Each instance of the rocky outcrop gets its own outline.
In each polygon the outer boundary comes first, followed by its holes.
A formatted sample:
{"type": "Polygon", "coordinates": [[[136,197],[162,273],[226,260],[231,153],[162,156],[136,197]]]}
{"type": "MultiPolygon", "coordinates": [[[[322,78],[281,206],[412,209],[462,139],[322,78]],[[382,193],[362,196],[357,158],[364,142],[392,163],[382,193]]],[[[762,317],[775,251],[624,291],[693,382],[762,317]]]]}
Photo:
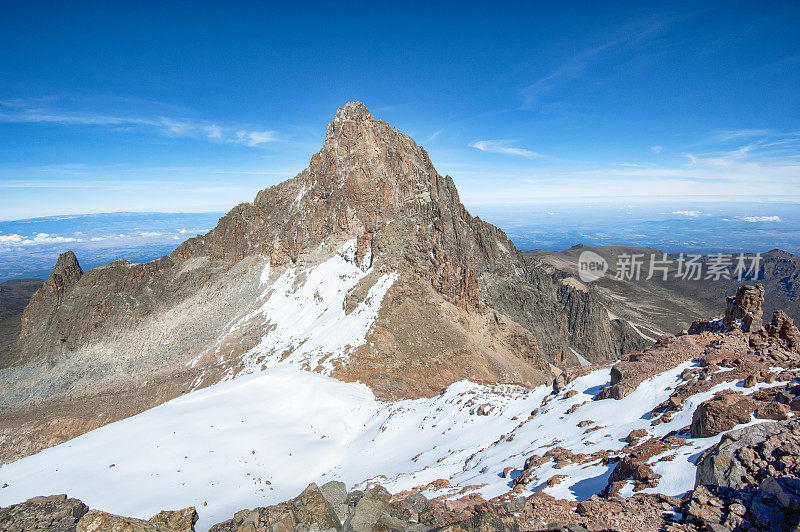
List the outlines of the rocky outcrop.
{"type": "Polygon", "coordinates": [[[727,307],[724,320],[726,325],[729,330],[736,328],[746,332],[757,331],[763,324],[763,312],[762,308],[764,300],[764,287],[760,284],[755,285],[744,285],[740,287],[736,295],[728,298],[727,303],[727,307]]]}
{"type": "Polygon", "coordinates": [[[273,506],[237,512],[232,519],[213,526],[210,530],[218,532],[224,531],[269,530],[342,530],[342,525],[335,509],[342,502],[335,494],[339,492],[324,486],[324,491],[312,483],[299,495],[294,499],[273,506]]]}
{"type": "MultiPolygon", "coordinates": [[[[48,361],[51,361],[55,351],[66,342],[69,335],[68,327],[57,325],[57,311],[80,280],[84,273],[75,255],[71,250],[59,255],[56,263],[50,275],[43,285],[32,296],[21,317],[20,335],[24,335],[34,328],[47,328],[49,335],[49,346],[48,361]]],[[[14,362],[14,354],[3,361],[4,365],[14,362]]]]}
{"type": "Polygon", "coordinates": [[[797,462],[797,457],[800,452],[800,422],[793,420],[776,423],[765,423],[739,429],[726,434],[720,442],[703,453],[697,461],[696,487],[687,497],[684,503],[685,513],[689,523],[714,529],[731,530],[745,530],[749,529],[781,531],[795,530],[800,520],[800,466],[797,462]]]}
{"type": "Polygon", "coordinates": [[[694,358],[702,348],[697,339],[691,336],[663,336],[655,344],[640,351],[635,351],[627,354],[611,368],[609,385],[605,387],[595,396],[595,400],[612,399],[618,400],[624,398],[637,388],[641,382],[657,374],[674,367],[683,361],[694,358]]]}
{"type": "Polygon", "coordinates": [[[713,485],[736,489],[741,489],[761,483],[770,475],[776,475],[800,477],[800,466],[795,458],[800,455],[800,421],[792,420],[783,422],[763,423],[735,430],[723,436],[721,441],[703,453],[697,461],[696,485],[713,485]]]}
{"type": "Polygon", "coordinates": [[[743,285],[738,288],[736,295],[727,297],[727,306],[725,316],[694,321],[689,329],[689,334],[699,334],[705,332],[713,332],[718,333],[736,330],[747,332],[757,332],[763,327],[764,286],[760,284],[755,285],[743,285]]]}
{"type": "Polygon", "coordinates": [[[0,531],[6,532],[17,531],[48,530],[52,532],[72,532],[76,530],[76,526],[89,509],[84,503],[76,499],[69,498],[65,495],[52,495],[35,497],[22,503],[0,509],[0,531]]]}
{"type": "Polygon", "coordinates": [[[793,320],[782,310],[775,310],[770,324],[765,327],[767,334],[770,338],[779,340],[787,349],[793,352],[797,352],[800,348],[800,331],[795,325],[793,320]]]}
{"type": "Polygon", "coordinates": [[[197,516],[194,507],[177,511],[161,511],[149,520],[144,520],[116,515],[92,509],[82,517],[77,526],[77,532],[123,531],[128,532],[193,532],[197,516]]]}
{"type": "Polygon", "coordinates": [[[429,501],[419,492],[399,494],[393,498],[381,485],[374,485],[364,490],[342,491],[342,483],[330,482],[319,488],[314,484],[309,485],[302,494],[294,499],[269,507],[238,511],[231,520],[212,526],[211,532],[263,530],[278,531],[340,530],[354,532],[416,531],[423,532],[432,530],[465,531],[491,530],[514,532],[519,530],[515,517],[506,514],[504,507],[487,504],[481,497],[465,497],[463,501],[429,501]],[[336,508],[341,508],[341,513],[336,514],[336,508]]]}
{"type": "Polygon", "coordinates": [[[433,529],[432,530],[438,532],[518,532],[520,529],[515,517],[510,515],[503,515],[482,513],[474,516],[468,519],[433,529]]]}

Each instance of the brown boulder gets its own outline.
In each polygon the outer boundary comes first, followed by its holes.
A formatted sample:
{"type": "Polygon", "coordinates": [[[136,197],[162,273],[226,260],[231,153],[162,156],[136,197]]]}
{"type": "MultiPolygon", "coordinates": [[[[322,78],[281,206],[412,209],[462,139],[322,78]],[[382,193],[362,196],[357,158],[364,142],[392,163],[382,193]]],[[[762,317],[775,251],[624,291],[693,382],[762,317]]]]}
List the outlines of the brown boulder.
{"type": "Polygon", "coordinates": [[[627,455],[619,462],[612,472],[608,480],[609,485],[631,478],[638,483],[647,483],[658,479],[661,475],[654,473],[651,467],[645,462],[627,455]]]}
{"type": "Polygon", "coordinates": [[[693,414],[691,426],[691,436],[697,438],[704,438],[713,436],[732,429],[737,425],[749,422],[756,404],[752,398],[733,393],[720,394],[700,404],[693,414]]]}
{"type": "Polygon", "coordinates": [[[758,419],[766,419],[780,421],[788,419],[789,406],[776,402],[770,402],[758,407],[755,414],[758,419]]]}
{"type": "Polygon", "coordinates": [[[337,515],[334,507],[324,496],[316,484],[311,483],[301,494],[292,501],[294,508],[295,521],[300,525],[304,525],[309,527],[316,526],[321,530],[327,530],[332,529],[337,530],[341,530],[341,523],[337,515]]]}

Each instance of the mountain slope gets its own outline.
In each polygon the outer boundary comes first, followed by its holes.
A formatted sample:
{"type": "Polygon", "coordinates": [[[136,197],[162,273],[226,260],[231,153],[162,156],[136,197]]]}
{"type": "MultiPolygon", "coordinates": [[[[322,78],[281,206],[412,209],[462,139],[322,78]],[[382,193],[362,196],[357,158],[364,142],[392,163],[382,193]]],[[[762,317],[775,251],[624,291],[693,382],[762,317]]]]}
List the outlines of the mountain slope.
{"type": "MultiPolygon", "coordinates": [[[[30,419],[27,408],[47,412],[47,403],[71,402],[72,410],[48,422],[57,426],[68,416],[77,433],[99,423],[97,413],[119,418],[192,389],[277,364],[288,364],[367,384],[379,397],[429,397],[453,382],[465,378],[531,385],[547,382],[568,366],[615,357],[648,342],[627,324],[610,318],[592,293],[565,280],[566,276],[531,265],[501,230],[469,214],[460,201],[452,178],[438,175],[425,151],[408,137],[373,117],[362,103],[350,103],[339,109],[328,127],[323,147],[298,176],[260,192],[253,202],[235,206],[209,233],[184,242],[171,255],[142,265],[119,261],[83,273],[74,254],[62,255],[44,287],[34,295],[23,316],[21,334],[0,370],[0,382],[7,391],[0,400],[16,420],[30,419]],[[111,393],[125,401],[111,413],[102,398],[111,393]]],[[[6,449],[31,447],[12,443],[37,428],[0,420],[6,449]]]]}
{"type": "Polygon", "coordinates": [[[16,279],[0,283],[0,357],[16,340],[20,334],[22,312],[27,305],[33,293],[41,287],[42,279],[16,279]]]}
{"type": "MultiPolygon", "coordinates": [[[[415,489],[430,498],[484,497],[505,499],[537,493],[580,502],[598,495],[653,493],[679,496],[696,486],[696,459],[735,428],[788,417],[790,409],[800,410],[797,385],[800,356],[785,340],[800,337],[796,328],[768,328],[748,333],[738,329],[664,337],[658,344],[631,354],[609,370],[608,365],[574,369],[557,388],[455,382],[436,397],[382,402],[363,384],[347,383],[285,365],[218,383],[0,468],[0,480],[9,485],[0,491],[0,506],[18,502],[41,493],[64,493],[111,512],[146,518],[164,508],[197,507],[200,531],[245,507],[267,506],[292,497],[309,483],[339,480],[356,489],[378,482],[397,495],[415,489]],[[606,390],[625,390],[614,398],[606,390]]],[[[760,299],[751,310],[761,312],[760,299]]]]}

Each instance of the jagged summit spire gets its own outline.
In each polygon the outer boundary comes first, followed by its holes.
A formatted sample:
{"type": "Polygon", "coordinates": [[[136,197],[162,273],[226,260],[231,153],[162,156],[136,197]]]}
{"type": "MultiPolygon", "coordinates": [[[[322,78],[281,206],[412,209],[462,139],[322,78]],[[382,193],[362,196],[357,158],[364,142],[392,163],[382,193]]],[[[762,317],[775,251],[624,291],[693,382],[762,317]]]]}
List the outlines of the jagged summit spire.
{"type": "Polygon", "coordinates": [[[363,136],[368,129],[372,134],[366,134],[374,142],[392,130],[386,123],[376,119],[362,102],[352,101],[338,108],[333,119],[327,126],[326,139],[325,145],[338,144],[342,136],[354,141],[357,136],[363,136]]]}
{"type": "Polygon", "coordinates": [[[350,101],[343,106],[338,108],[334,120],[338,119],[342,120],[351,119],[357,120],[366,119],[375,119],[367,108],[365,104],[359,101],[350,101]]]}
{"type": "Polygon", "coordinates": [[[83,271],[79,264],[76,256],[73,251],[67,251],[60,254],[49,278],[51,280],[58,278],[66,284],[71,284],[78,280],[82,275],[83,271]]]}

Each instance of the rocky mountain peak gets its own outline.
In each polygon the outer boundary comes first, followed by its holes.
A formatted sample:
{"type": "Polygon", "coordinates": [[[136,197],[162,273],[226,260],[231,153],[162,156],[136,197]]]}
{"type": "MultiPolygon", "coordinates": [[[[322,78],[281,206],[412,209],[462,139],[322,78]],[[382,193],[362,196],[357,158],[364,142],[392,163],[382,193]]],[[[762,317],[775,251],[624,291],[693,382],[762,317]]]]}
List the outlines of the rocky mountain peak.
{"type": "MultiPolygon", "coordinates": [[[[457,377],[475,377],[514,382],[541,382],[558,368],[587,359],[612,358],[646,340],[627,325],[610,321],[596,296],[528,263],[502,230],[470,214],[461,203],[453,179],[438,174],[424,149],[386,122],[374,118],[362,103],[351,102],[338,109],[327,128],[325,143],[299,175],[259,192],[254,201],[234,206],[209,233],[184,241],[171,255],[145,264],[115,262],[83,274],[73,254],[61,256],[52,276],[54,285],[35,294],[23,315],[20,337],[13,347],[15,360],[31,362],[60,359],[64,386],[73,386],[71,363],[109,353],[106,340],[122,342],[115,349],[134,360],[147,358],[154,365],[141,373],[194,372],[205,363],[239,372],[247,363],[262,364],[279,344],[271,328],[284,312],[324,316],[329,325],[293,331],[297,359],[311,354],[296,349],[305,342],[341,366],[330,365],[341,378],[359,380],[392,397],[437,391],[457,377]],[[369,333],[381,341],[341,350],[325,335],[371,305],[385,305],[369,333]],[[263,298],[296,292],[297,296],[263,321],[244,309],[262,309],[263,298]],[[186,326],[169,325],[170,330],[193,331],[202,323],[205,336],[142,332],[172,319],[176,315],[186,326]],[[308,290],[264,292],[263,286],[292,277],[308,290]],[[187,371],[180,356],[199,356],[187,371]],[[162,356],[172,364],[167,368],[158,357],[162,356]],[[335,275],[334,266],[348,273],[335,275]],[[129,340],[147,334],[147,340],[129,340]]],[[[122,366],[109,366],[110,374],[122,366]]]]}
{"type": "Polygon", "coordinates": [[[60,254],[50,276],[50,280],[57,276],[70,281],[79,279],[83,273],[76,256],[73,251],[67,251],[60,254]]]}
{"type": "Polygon", "coordinates": [[[373,200],[365,195],[373,196],[374,202],[383,203],[385,207],[395,207],[416,191],[430,192],[437,174],[426,152],[411,139],[383,121],[375,119],[362,102],[350,102],[338,109],[332,121],[327,127],[326,139],[321,151],[312,158],[309,169],[310,176],[316,185],[329,189],[341,189],[352,200],[357,203],[373,200]]]}

